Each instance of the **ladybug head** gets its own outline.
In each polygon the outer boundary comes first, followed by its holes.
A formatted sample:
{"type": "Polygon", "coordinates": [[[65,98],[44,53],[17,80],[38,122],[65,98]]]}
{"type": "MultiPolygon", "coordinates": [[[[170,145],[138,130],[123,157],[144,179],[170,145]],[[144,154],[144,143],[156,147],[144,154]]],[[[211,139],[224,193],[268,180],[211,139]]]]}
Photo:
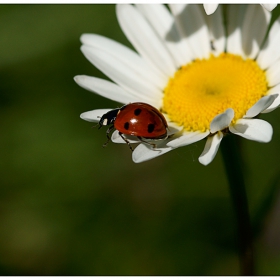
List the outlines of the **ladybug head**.
{"type": "Polygon", "coordinates": [[[99,129],[103,126],[109,125],[113,124],[117,116],[117,113],[118,115],[120,109],[115,109],[113,110],[112,110],[108,112],[102,116],[99,122],[99,129]]]}

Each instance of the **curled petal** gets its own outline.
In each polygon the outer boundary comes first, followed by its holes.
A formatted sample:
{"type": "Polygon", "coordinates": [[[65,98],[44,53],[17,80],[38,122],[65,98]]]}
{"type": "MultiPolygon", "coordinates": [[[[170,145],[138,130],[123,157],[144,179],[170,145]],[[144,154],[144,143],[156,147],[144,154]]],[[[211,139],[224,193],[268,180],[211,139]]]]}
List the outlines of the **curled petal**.
{"type": "Polygon", "coordinates": [[[106,113],[111,110],[113,109],[96,109],[98,110],[94,110],[82,113],[80,116],[80,118],[82,118],[84,120],[91,122],[99,122],[100,118],[106,113]]]}
{"type": "Polygon", "coordinates": [[[203,4],[203,6],[207,15],[210,15],[214,13],[218,7],[219,4],[203,4]]]}
{"type": "Polygon", "coordinates": [[[268,108],[274,101],[279,95],[280,94],[275,94],[271,95],[268,95],[263,97],[256,103],[247,111],[245,116],[243,117],[246,118],[252,118],[259,114],[268,108]]]}
{"type": "Polygon", "coordinates": [[[234,110],[230,108],[223,113],[216,116],[212,121],[210,125],[210,131],[211,133],[215,133],[224,129],[229,126],[234,116],[234,110]]]}
{"type": "MultiPolygon", "coordinates": [[[[112,135],[111,137],[111,141],[115,143],[117,143],[126,144],[126,143],[120,135],[118,130],[115,130],[112,135]]],[[[123,137],[124,137],[131,143],[137,143],[141,142],[137,137],[128,135],[123,135],[123,137]]]]}
{"type": "Polygon", "coordinates": [[[170,124],[167,119],[168,126],[167,131],[168,136],[174,135],[175,134],[179,132],[184,128],[182,127],[173,126],[173,123],[170,124]]]}
{"type": "Polygon", "coordinates": [[[162,155],[174,149],[175,148],[169,147],[168,147],[165,145],[166,141],[163,141],[163,143],[159,144],[156,145],[158,146],[154,149],[147,144],[142,144],[144,143],[139,144],[135,149],[132,154],[132,158],[135,163],[139,163],[142,162],[147,161],[154,158],[162,155]]]}
{"type": "Polygon", "coordinates": [[[223,133],[219,131],[219,132],[213,135],[208,137],[206,143],[205,147],[202,153],[199,158],[199,162],[204,165],[207,165],[212,162],[212,161],[216,155],[221,141],[223,137],[223,133]]]}
{"type": "Polygon", "coordinates": [[[211,132],[207,131],[203,133],[198,131],[194,132],[184,132],[183,135],[167,143],[167,146],[175,148],[185,146],[201,140],[209,135],[209,133],[211,132]]]}
{"type": "Polygon", "coordinates": [[[262,111],[262,113],[268,113],[274,110],[279,107],[280,103],[280,84],[278,84],[278,85],[270,89],[267,93],[269,95],[279,94],[278,95],[278,96],[274,101],[266,110],[262,111]]]}
{"type": "Polygon", "coordinates": [[[240,136],[250,140],[266,143],[270,141],[272,137],[273,131],[273,129],[271,125],[267,122],[263,120],[259,119],[240,119],[233,125],[229,127],[229,130],[233,133],[240,136]]]}

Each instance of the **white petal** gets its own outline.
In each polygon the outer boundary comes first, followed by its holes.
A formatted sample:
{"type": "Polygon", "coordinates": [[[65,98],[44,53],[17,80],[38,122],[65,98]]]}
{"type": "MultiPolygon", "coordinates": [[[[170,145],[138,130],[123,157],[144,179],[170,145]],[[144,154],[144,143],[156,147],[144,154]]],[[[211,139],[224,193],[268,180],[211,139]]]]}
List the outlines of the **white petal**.
{"type": "Polygon", "coordinates": [[[265,9],[271,12],[277,5],[278,4],[273,4],[275,3],[271,4],[261,4],[265,9]]]}
{"type": "Polygon", "coordinates": [[[280,18],[278,18],[273,24],[266,39],[265,43],[262,48],[257,58],[258,63],[262,69],[266,69],[270,67],[272,64],[280,58],[279,44],[280,40],[280,18]]]}
{"type": "Polygon", "coordinates": [[[166,118],[168,125],[167,132],[168,136],[174,135],[175,134],[181,131],[182,131],[183,127],[174,126],[174,123],[171,122],[170,124],[169,122],[166,118]]]}
{"type": "Polygon", "coordinates": [[[199,141],[204,138],[208,136],[210,132],[208,131],[204,132],[204,133],[197,131],[195,132],[184,132],[183,135],[167,143],[167,146],[175,148],[185,146],[199,141]]]}
{"type": "Polygon", "coordinates": [[[190,46],[193,54],[195,58],[199,58],[201,59],[209,57],[211,51],[210,46],[210,40],[207,26],[205,22],[204,17],[200,8],[199,5],[191,4],[181,5],[183,4],[171,4],[170,8],[175,18],[175,20],[182,38],[186,41],[186,45],[190,46]]]}
{"type": "Polygon", "coordinates": [[[275,100],[272,105],[262,112],[263,113],[269,113],[275,110],[276,109],[280,106],[280,95],[278,95],[278,96],[275,100]]]}
{"type": "Polygon", "coordinates": [[[98,109],[94,110],[82,113],[79,117],[87,121],[92,122],[99,122],[100,118],[106,113],[111,110],[113,109],[98,109]]]}
{"type": "Polygon", "coordinates": [[[175,148],[170,147],[166,147],[164,144],[158,145],[157,143],[157,148],[153,149],[153,148],[146,144],[142,144],[141,142],[135,149],[132,154],[132,158],[135,163],[138,163],[146,161],[162,155],[174,149],[175,148]]]}
{"type": "MultiPolygon", "coordinates": [[[[112,134],[111,138],[112,142],[117,143],[127,144],[122,138],[120,135],[118,130],[115,130],[112,134]]],[[[137,143],[141,142],[137,137],[128,135],[123,135],[123,137],[124,137],[131,143],[137,143]]]]}
{"type": "Polygon", "coordinates": [[[246,118],[252,118],[256,116],[268,108],[274,101],[278,96],[279,95],[276,94],[272,95],[268,95],[263,97],[256,103],[247,111],[245,116],[243,117],[246,118]]]}
{"type": "Polygon", "coordinates": [[[267,109],[262,112],[263,113],[268,113],[276,109],[280,104],[280,84],[278,84],[278,85],[272,88],[268,91],[268,95],[271,95],[278,94],[278,96],[274,101],[267,109]]]}
{"type": "Polygon", "coordinates": [[[176,26],[174,18],[170,13],[167,8],[163,5],[157,4],[137,4],[136,6],[140,11],[147,19],[156,32],[159,37],[165,45],[169,51],[175,62],[177,67],[178,68],[184,64],[186,64],[192,60],[191,54],[187,52],[182,41],[176,26]]]}
{"type": "Polygon", "coordinates": [[[155,86],[161,89],[166,86],[166,81],[159,75],[154,71],[149,66],[139,54],[127,47],[115,41],[100,35],[94,34],[83,34],[81,37],[81,41],[84,45],[92,47],[92,48],[102,50],[106,55],[111,56],[118,60],[118,63],[125,65],[131,71],[136,75],[147,83],[155,86]]]}
{"type": "Polygon", "coordinates": [[[214,132],[220,131],[224,129],[229,126],[234,116],[234,110],[230,108],[223,113],[216,116],[212,121],[210,125],[210,132],[212,133],[216,133],[214,132]]]}
{"type": "Polygon", "coordinates": [[[268,86],[271,87],[276,85],[280,83],[280,59],[279,59],[269,67],[266,72],[268,82],[268,86]]]}
{"type": "Polygon", "coordinates": [[[218,133],[208,137],[205,147],[202,153],[199,158],[199,162],[204,165],[207,165],[212,162],[217,153],[221,141],[223,137],[223,133],[222,132],[218,132],[218,133]]]}
{"type": "Polygon", "coordinates": [[[205,11],[207,15],[210,15],[214,13],[218,7],[219,4],[203,4],[205,11]]]}
{"type": "Polygon", "coordinates": [[[242,45],[244,53],[248,58],[254,59],[258,53],[262,44],[265,35],[271,18],[271,13],[266,10],[262,8],[262,6],[258,4],[253,4],[255,5],[249,4],[245,14],[245,19],[243,25],[241,29],[242,37],[242,45]]]}
{"type": "Polygon", "coordinates": [[[263,120],[259,119],[241,119],[237,121],[235,125],[229,127],[230,131],[233,133],[243,137],[250,140],[267,143],[271,140],[273,132],[272,126],[267,122],[263,120]]]}
{"type": "Polygon", "coordinates": [[[227,28],[227,32],[228,36],[227,41],[227,52],[230,53],[240,55],[245,58],[242,46],[242,40],[241,31],[245,13],[247,5],[232,4],[227,6],[228,15],[227,20],[228,21],[227,28]]]}
{"type": "Polygon", "coordinates": [[[135,72],[131,71],[126,65],[119,63],[118,59],[109,56],[104,52],[98,49],[94,49],[90,47],[84,45],[80,48],[88,60],[115,82],[127,91],[134,95],[140,97],[144,95],[151,100],[159,100],[162,96],[162,92],[157,88],[147,84],[144,80],[140,79],[135,72]]]}
{"type": "Polygon", "coordinates": [[[221,53],[225,51],[226,41],[224,24],[223,23],[222,8],[223,7],[219,6],[216,12],[212,15],[208,16],[206,14],[206,21],[208,25],[209,31],[209,36],[211,41],[212,51],[215,55],[219,55],[221,53]]]}
{"type": "Polygon", "coordinates": [[[163,74],[167,78],[173,75],[176,70],[175,64],[172,58],[160,39],[157,36],[154,31],[148,23],[143,16],[136,8],[131,5],[123,4],[119,4],[117,7],[117,15],[119,23],[127,38],[128,38],[135,48],[143,57],[147,62],[163,74]]]}
{"type": "MultiPolygon", "coordinates": [[[[148,103],[151,102],[151,99],[144,95],[138,94],[136,95],[132,93],[129,93],[123,89],[119,86],[112,82],[97,78],[84,75],[80,75],[74,77],[75,82],[79,85],[87,90],[94,92],[106,98],[125,104],[133,102],[144,102],[148,103]]],[[[153,102],[154,103],[150,105],[156,106],[156,102],[153,102]]]]}

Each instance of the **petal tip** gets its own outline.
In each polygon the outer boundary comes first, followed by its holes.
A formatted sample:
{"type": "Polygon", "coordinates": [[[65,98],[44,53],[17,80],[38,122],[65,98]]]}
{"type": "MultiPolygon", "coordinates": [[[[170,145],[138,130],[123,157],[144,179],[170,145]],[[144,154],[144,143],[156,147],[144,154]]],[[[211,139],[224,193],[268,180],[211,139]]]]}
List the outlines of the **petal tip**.
{"type": "Polygon", "coordinates": [[[84,120],[85,120],[84,113],[82,113],[81,115],[80,113],[80,118],[84,120]]]}
{"type": "Polygon", "coordinates": [[[213,14],[216,10],[218,6],[218,4],[203,4],[204,8],[205,11],[207,15],[209,15],[213,14]]]}
{"type": "Polygon", "coordinates": [[[74,81],[78,84],[81,77],[81,75],[77,75],[73,77],[74,81]]]}
{"type": "Polygon", "coordinates": [[[203,157],[199,157],[198,160],[202,165],[206,166],[210,164],[212,162],[210,161],[205,159],[207,158],[203,157]]]}
{"type": "Polygon", "coordinates": [[[228,108],[227,110],[213,118],[213,119],[210,124],[210,132],[213,134],[224,129],[229,126],[234,116],[234,111],[232,108],[228,108]]]}

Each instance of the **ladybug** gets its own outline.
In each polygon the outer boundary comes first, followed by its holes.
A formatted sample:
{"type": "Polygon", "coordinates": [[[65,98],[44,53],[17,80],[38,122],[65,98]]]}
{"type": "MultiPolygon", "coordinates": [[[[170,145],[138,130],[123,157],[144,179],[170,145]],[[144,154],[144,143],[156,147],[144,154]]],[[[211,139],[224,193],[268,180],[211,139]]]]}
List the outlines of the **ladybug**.
{"type": "Polygon", "coordinates": [[[111,110],[102,116],[99,122],[99,129],[103,126],[112,125],[106,130],[107,142],[102,146],[105,147],[110,140],[110,132],[114,129],[118,130],[119,134],[122,138],[129,146],[132,151],[134,151],[127,139],[122,135],[124,134],[128,135],[135,136],[142,142],[146,143],[153,146],[154,149],[156,145],[145,140],[163,140],[167,138],[167,130],[168,126],[166,120],[161,112],[154,107],[146,103],[136,102],[111,110]]]}

